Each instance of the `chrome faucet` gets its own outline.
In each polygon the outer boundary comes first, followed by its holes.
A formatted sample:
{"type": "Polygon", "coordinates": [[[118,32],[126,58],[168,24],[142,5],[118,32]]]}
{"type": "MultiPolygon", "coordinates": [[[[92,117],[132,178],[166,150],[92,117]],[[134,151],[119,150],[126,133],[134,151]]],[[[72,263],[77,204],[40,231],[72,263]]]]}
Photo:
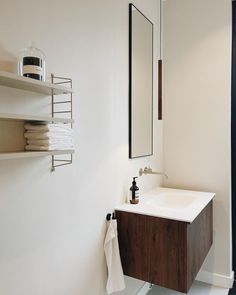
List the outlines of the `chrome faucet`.
{"type": "Polygon", "coordinates": [[[162,172],[156,172],[152,171],[152,168],[148,167],[143,168],[145,169],[140,168],[139,171],[139,175],[142,176],[144,174],[145,175],[149,174],[162,175],[166,177],[168,180],[168,175],[162,172]]]}

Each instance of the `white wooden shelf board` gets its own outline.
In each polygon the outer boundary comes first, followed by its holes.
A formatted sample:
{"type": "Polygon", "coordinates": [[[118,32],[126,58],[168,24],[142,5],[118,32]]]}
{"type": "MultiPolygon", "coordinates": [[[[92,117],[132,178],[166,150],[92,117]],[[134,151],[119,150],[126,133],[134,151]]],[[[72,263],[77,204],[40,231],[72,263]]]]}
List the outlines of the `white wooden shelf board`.
{"type": "Polygon", "coordinates": [[[51,117],[47,116],[40,116],[28,115],[4,113],[0,113],[0,120],[3,121],[33,121],[51,123],[72,123],[75,121],[72,119],[51,117]]]}
{"type": "Polygon", "coordinates": [[[53,93],[54,95],[63,94],[69,94],[74,92],[72,88],[66,87],[59,85],[54,84],[33,79],[16,75],[17,74],[1,71],[0,72],[0,85],[2,86],[14,88],[38,93],[51,95],[53,93]]]}
{"type": "Polygon", "coordinates": [[[57,150],[55,151],[31,151],[13,152],[0,152],[0,160],[13,159],[27,158],[42,157],[47,156],[58,155],[73,154],[74,152],[74,150],[57,150]]]}

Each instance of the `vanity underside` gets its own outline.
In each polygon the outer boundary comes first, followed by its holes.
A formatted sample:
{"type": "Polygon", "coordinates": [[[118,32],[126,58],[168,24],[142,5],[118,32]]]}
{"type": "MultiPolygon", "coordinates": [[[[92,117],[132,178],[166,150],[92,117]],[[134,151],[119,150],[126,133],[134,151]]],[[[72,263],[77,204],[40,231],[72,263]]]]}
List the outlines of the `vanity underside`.
{"type": "Polygon", "coordinates": [[[118,234],[120,251],[122,264],[125,275],[181,292],[187,293],[191,286],[213,242],[213,223],[212,200],[201,212],[192,223],[184,222],[121,211],[116,211],[118,227],[118,234]]]}

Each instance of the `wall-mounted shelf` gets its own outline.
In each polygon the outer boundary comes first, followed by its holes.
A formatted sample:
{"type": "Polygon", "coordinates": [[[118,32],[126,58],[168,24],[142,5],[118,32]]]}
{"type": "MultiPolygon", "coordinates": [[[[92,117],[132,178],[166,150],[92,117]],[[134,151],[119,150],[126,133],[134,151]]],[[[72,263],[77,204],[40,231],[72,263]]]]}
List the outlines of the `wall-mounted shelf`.
{"type": "Polygon", "coordinates": [[[29,151],[11,152],[1,152],[0,155],[0,160],[12,159],[29,158],[41,157],[48,156],[53,156],[69,154],[73,154],[74,152],[74,150],[56,150],[54,151],[29,151]]]}
{"type": "Polygon", "coordinates": [[[59,118],[46,116],[42,116],[28,115],[4,113],[0,113],[0,120],[3,121],[34,121],[43,123],[66,123],[70,124],[74,122],[74,120],[73,119],[59,118]]]}
{"type": "Polygon", "coordinates": [[[32,92],[50,95],[52,94],[52,90],[54,95],[65,94],[69,94],[74,92],[72,88],[54,84],[33,79],[19,76],[13,73],[6,72],[0,71],[0,85],[2,86],[19,89],[32,92]]]}
{"type": "MultiPolygon", "coordinates": [[[[13,73],[6,72],[0,71],[0,86],[6,87],[38,93],[51,96],[51,100],[52,110],[51,117],[47,116],[37,115],[25,115],[9,113],[0,113],[0,121],[21,121],[19,122],[31,121],[43,123],[60,123],[71,124],[71,128],[74,121],[72,118],[72,96],[73,92],[72,85],[72,80],[68,78],[54,76],[52,73],[51,78],[51,83],[49,83],[29,78],[19,76],[13,73]],[[69,95],[69,99],[61,100],[56,100],[54,96],[64,94],[69,95]],[[59,114],[63,114],[70,115],[70,118],[60,118],[54,117],[59,114]],[[56,109],[60,106],[64,106],[64,109],[56,109]]],[[[26,158],[30,158],[46,156],[52,156],[52,171],[54,171],[56,167],[67,165],[72,163],[72,155],[74,152],[74,150],[57,150],[55,151],[31,151],[9,152],[0,152],[0,160],[9,159],[26,158]],[[60,155],[70,155],[70,159],[57,159],[55,158],[60,155]]]]}

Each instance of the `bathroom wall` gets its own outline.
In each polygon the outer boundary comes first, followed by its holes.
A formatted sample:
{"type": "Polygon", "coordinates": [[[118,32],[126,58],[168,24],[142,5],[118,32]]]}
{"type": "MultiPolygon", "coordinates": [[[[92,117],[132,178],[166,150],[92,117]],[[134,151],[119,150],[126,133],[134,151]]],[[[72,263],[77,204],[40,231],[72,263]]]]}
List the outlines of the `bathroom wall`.
{"type": "MultiPolygon", "coordinates": [[[[105,287],[107,274],[103,250],[103,244],[106,228],[105,217],[108,212],[112,212],[115,206],[124,202],[132,177],[137,175],[139,168],[149,165],[156,170],[162,170],[162,125],[157,120],[157,79],[156,62],[158,58],[158,28],[159,0],[137,0],[132,2],[155,24],[154,73],[154,156],[132,160],[128,160],[128,4],[129,0],[85,0],[70,1],[53,0],[31,1],[27,0],[17,1],[2,0],[0,15],[0,70],[15,71],[16,59],[19,50],[31,40],[46,53],[48,76],[52,71],[55,75],[72,77],[75,91],[74,100],[75,136],[76,150],[72,165],[59,168],[54,173],[50,172],[50,158],[24,159],[0,161],[0,294],[9,295],[101,295],[105,294],[105,287]]],[[[22,91],[0,87],[1,112],[36,113],[50,113],[50,99],[22,91]]],[[[161,183],[161,176],[144,176],[137,181],[141,191],[148,190],[161,183]]],[[[143,282],[127,279],[127,290],[121,294],[133,295],[143,282]]],[[[15,138],[17,130],[15,126],[2,125],[15,138]]],[[[7,134],[5,129],[0,134],[7,134]]]]}
{"type": "Polygon", "coordinates": [[[230,118],[231,72],[231,1],[213,0],[183,0],[179,1],[166,1],[164,5],[164,118],[163,126],[164,131],[164,169],[170,178],[165,182],[166,186],[206,191],[212,191],[216,193],[214,201],[214,244],[204,264],[199,278],[222,285],[229,283],[231,274],[231,223],[230,161],[230,118]]]}

